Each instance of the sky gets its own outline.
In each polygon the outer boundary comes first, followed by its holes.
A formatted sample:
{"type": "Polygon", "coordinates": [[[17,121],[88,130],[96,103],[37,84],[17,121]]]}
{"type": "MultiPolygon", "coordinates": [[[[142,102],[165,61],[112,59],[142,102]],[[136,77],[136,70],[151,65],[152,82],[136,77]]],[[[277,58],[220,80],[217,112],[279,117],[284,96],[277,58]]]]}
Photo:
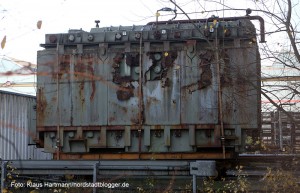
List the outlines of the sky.
{"type": "MultiPolygon", "coordinates": [[[[0,49],[0,56],[6,56],[16,58],[20,60],[24,60],[36,64],[36,52],[41,49],[40,44],[44,43],[45,34],[54,33],[67,33],[69,29],[81,29],[88,31],[95,26],[94,20],[100,20],[100,26],[105,27],[111,26],[142,25],[148,22],[155,20],[155,14],[157,10],[166,7],[174,8],[174,5],[168,0],[110,0],[106,1],[88,0],[25,0],[0,0],[0,42],[6,35],[6,43],[4,49],[0,49]],[[42,21],[42,25],[40,29],[37,28],[37,21],[42,21]]],[[[187,12],[198,12],[191,17],[194,18],[205,18],[213,14],[222,16],[223,13],[199,13],[205,9],[216,9],[220,6],[216,4],[209,4],[203,1],[187,0],[177,0],[176,3],[180,5],[187,12]]],[[[246,0],[240,5],[236,3],[238,1],[226,0],[226,3],[230,2],[235,2],[234,6],[237,7],[241,6],[246,7],[248,1],[246,0]]],[[[159,17],[160,20],[167,20],[173,17],[171,16],[159,17]]],[[[178,15],[177,19],[186,19],[184,15],[178,15]]],[[[234,12],[233,15],[244,15],[244,12],[240,13],[234,12]]],[[[225,16],[231,16],[227,12],[225,16]]]]}
{"type": "Polygon", "coordinates": [[[0,37],[1,41],[5,34],[7,38],[5,48],[1,50],[0,54],[32,62],[36,62],[36,50],[41,49],[38,45],[44,42],[45,33],[66,33],[70,29],[81,29],[88,31],[95,26],[94,20],[100,20],[100,26],[106,27],[107,26],[131,25],[144,24],[149,21],[155,20],[155,14],[156,10],[170,5],[170,3],[164,3],[160,1],[150,0],[132,0],[128,1],[118,0],[99,1],[93,0],[41,0],[14,0],[4,1],[0,0],[0,37]],[[40,19],[42,22],[41,30],[37,28],[37,23],[40,19]]]}

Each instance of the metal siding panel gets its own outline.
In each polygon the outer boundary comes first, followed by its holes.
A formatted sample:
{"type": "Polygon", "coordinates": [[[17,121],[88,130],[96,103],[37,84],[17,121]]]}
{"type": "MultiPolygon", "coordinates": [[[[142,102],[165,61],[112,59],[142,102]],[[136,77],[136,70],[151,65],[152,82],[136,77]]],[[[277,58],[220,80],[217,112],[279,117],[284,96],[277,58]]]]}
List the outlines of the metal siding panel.
{"type": "Polygon", "coordinates": [[[109,66],[101,60],[100,60],[96,57],[98,57],[97,53],[92,56],[93,58],[93,64],[94,74],[95,84],[94,93],[95,91],[93,98],[90,97],[90,124],[93,125],[107,125],[107,95],[109,83],[107,76],[108,72],[108,68],[109,66]]]}
{"type": "Polygon", "coordinates": [[[88,126],[107,125],[107,115],[105,112],[107,108],[107,88],[108,86],[106,78],[106,70],[105,64],[101,63],[100,60],[97,60],[97,53],[91,54],[86,54],[82,56],[73,55],[71,61],[73,61],[70,68],[71,80],[69,84],[71,85],[71,103],[68,105],[72,112],[72,117],[69,118],[73,123],[68,125],[84,126],[88,126]]]}
{"type": "Polygon", "coordinates": [[[211,85],[201,89],[199,89],[201,78],[202,69],[198,66],[200,62],[198,57],[200,49],[192,56],[186,57],[187,53],[183,51],[184,59],[182,64],[186,64],[181,69],[182,76],[181,79],[182,84],[181,95],[181,120],[182,124],[216,124],[218,120],[218,107],[217,96],[215,72],[215,68],[210,63],[210,68],[212,75],[211,81],[211,85]]]}
{"type": "Polygon", "coordinates": [[[138,122],[139,111],[138,104],[139,106],[138,89],[138,84],[135,82],[131,83],[133,84],[135,88],[133,92],[134,92],[134,96],[129,99],[125,101],[120,101],[117,97],[116,93],[116,89],[114,88],[109,87],[108,90],[108,125],[130,125],[137,124],[138,122]]]}
{"type": "MultiPolygon", "coordinates": [[[[161,80],[155,80],[146,82],[143,87],[144,101],[145,111],[144,109],[145,119],[145,124],[152,125],[164,125],[166,124],[171,125],[180,124],[180,103],[181,105],[180,96],[180,83],[179,70],[174,67],[168,67],[167,74],[166,78],[167,78],[169,82],[167,86],[163,86],[161,80]]],[[[147,58],[149,57],[144,57],[145,61],[144,73],[150,69],[152,61],[147,58]]],[[[176,57],[178,58],[174,62],[176,65],[180,60],[180,58],[176,57]]]]}
{"type": "Polygon", "coordinates": [[[53,74],[52,79],[40,76],[38,86],[38,98],[45,105],[44,109],[40,109],[41,115],[38,114],[39,126],[56,126],[58,122],[62,126],[70,126],[75,125],[79,126],[102,125],[107,124],[107,114],[100,111],[107,108],[107,82],[106,77],[107,70],[105,65],[97,60],[97,53],[81,55],[67,54],[71,52],[71,50],[67,49],[63,52],[66,54],[60,56],[59,73],[59,86],[57,87],[55,67],[49,67],[49,65],[56,66],[56,54],[54,50],[43,53],[44,52],[39,52],[39,65],[38,72],[41,74],[53,74]],[[59,119],[57,116],[57,102],[59,99],[59,119]],[[60,88],[58,94],[57,92],[57,88],[60,88]]]}
{"type": "Polygon", "coordinates": [[[55,49],[50,50],[38,51],[37,64],[38,62],[37,71],[37,102],[37,126],[53,126],[53,124],[57,122],[57,117],[55,116],[57,111],[57,89],[55,77],[56,68],[57,64],[56,65],[57,58],[55,49]]]}
{"type": "Polygon", "coordinates": [[[242,128],[257,128],[258,121],[257,119],[258,115],[257,106],[259,103],[257,95],[259,86],[257,83],[258,75],[256,74],[256,70],[258,63],[257,58],[256,47],[253,48],[233,49],[228,50],[228,54],[230,58],[230,62],[229,67],[231,72],[230,77],[232,80],[231,86],[222,87],[223,118],[225,124],[234,125],[241,125],[242,128]],[[258,86],[258,88],[254,88],[253,84],[258,86]],[[245,77],[245,81],[243,80],[245,77]]]}
{"type": "Polygon", "coordinates": [[[88,119],[87,121],[89,115],[87,110],[89,109],[89,104],[88,97],[86,97],[90,94],[89,89],[89,77],[88,79],[87,65],[85,58],[82,57],[82,55],[72,55],[72,65],[70,75],[71,73],[71,90],[72,94],[71,95],[71,99],[72,103],[70,104],[69,109],[71,110],[72,118],[70,116],[70,120],[72,120],[72,124],[71,122],[70,125],[81,126],[87,125],[88,123],[88,119]]]}
{"type": "Polygon", "coordinates": [[[118,52],[114,51],[113,51],[109,53],[108,63],[106,65],[107,78],[109,83],[108,85],[107,98],[107,105],[108,105],[104,112],[107,110],[107,117],[108,125],[131,125],[136,124],[138,123],[139,111],[139,106],[138,108],[139,102],[138,92],[139,86],[137,81],[130,82],[132,83],[130,84],[134,87],[133,90],[133,96],[131,97],[127,100],[119,100],[117,97],[117,92],[118,90],[124,88],[119,85],[113,82],[113,78],[111,75],[113,71],[112,64],[114,64],[114,58],[118,52]]]}
{"type": "Polygon", "coordinates": [[[0,92],[0,129],[1,138],[0,143],[0,158],[5,160],[18,159],[49,159],[53,156],[45,153],[35,157],[30,154],[36,154],[37,151],[41,151],[41,149],[37,148],[33,152],[28,145],[31,135],[29,127],[30,124],[29,119],[31,119],[30,114],[28,113],[32,106],[35,102],[35,98],[17,95],[13,93],[8,93],[0,92]]]}
{"type": "Polygon", "coordinates": [[[180,124],[180,98],[178,92],[180,86],[172,86],[172,88],[168,87],[163,89],[160,81],[155,81],[153,82],[147,82],[144,87],[145,118],[145,124],[154,125],[159,125],[170,124],[168,125],[180,124]]]}
{"type": "MultiPolygon", "coordinates": [[[[70,71],[72,60],[70,55],[60,55],[59,58],[59,75],[53,80],[55,81],[54,86],[55,87],[56,103],[59,103],[59,112],[57,109],[53,109],[53,119],[58,120],[54,122],[51,124],[56,127],[55,123],[59,123],[60,126],[69,126],[71,123],[72,117],[71,112],[72,102],[71,97],[71,93],[70,80],[72,76],[72,74],[70,71]],[[58,94],[57,92],[58,89],[58,94]]],[[[53,64],[56,65],[58,64],[53,64]]]]}

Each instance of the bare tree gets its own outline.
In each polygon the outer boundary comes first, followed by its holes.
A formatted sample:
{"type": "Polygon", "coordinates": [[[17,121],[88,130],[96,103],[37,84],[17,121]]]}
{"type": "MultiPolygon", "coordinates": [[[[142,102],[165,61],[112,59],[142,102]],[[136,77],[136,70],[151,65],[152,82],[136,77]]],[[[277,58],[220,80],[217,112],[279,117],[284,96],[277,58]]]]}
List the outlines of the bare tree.
{"type": "Polygon", "coordinates": [[[261,45],[260,51],[262,55],[262,64],[266,63],[267,65],[262,66],[262,93],[263,111],[275,111],[272,115],[273,121],[277,122],[273,126],[273,128],[278,128],[277,138],[274,134],[275,144],[279,145],[280,149],[283,150],[285,145],[287,146],[292,146],[292,151],[296,152],[300,151],[300,148],[297,144],[300,139],[296,137],[296,130],[299,130],[300,123],[296,118],[300,108],[300,94],[299,90],[300,70],[299,40],[299,28],[300,18],[296,11],[299,6],[299,2],[290,0],[271,0],[267,1],[253,1],[256,11],[264,17],[267,22],[267,27],[266,31],[269,41],[267,44],[261,45]],[[287,135],[290,139],[285,141],[284,142],[283,135],[287,135]],[[283,134],[288,131],[289,134],[283,134]],[[287,119],[283,119],[286,115],[287,119]]]}

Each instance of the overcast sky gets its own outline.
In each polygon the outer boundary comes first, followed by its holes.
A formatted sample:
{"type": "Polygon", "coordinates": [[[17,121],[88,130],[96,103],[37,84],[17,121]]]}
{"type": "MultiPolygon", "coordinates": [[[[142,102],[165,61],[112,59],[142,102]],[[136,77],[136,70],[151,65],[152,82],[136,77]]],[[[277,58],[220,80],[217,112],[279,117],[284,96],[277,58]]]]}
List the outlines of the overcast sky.
{"type": "MultiPolygon", "coordinates": [[[[107,27],[107,26],[132,25],[142,25],[150,21],[154,21],[156,10],[166,7],[175,8],[168,0],[109,0],[105,1],[95,0],[8,0],[0,0],[0,42],[5,35],[7,38],[5,48],[0,50],[0,56],[7,56],[31,62],[36,64],[36,51],[40,49],[39,45],[44,42],[45,33],[65,33],[70,29],[81,29],[88,31],[95,26],[94,20],[98,19],[101,20],[100,26],[107,27]],[[41,29],[37,29],[36,25],[39,20],[43,21],[41,29]]],[[[191,17],[194,18],[205,18],[213,14],[221,16],[230,16],[234,15],[239,16],[244,15],[244,12],[219,13],[201,13],[203,9],[210,10],[221,8],[216,3],[208,4],[203,1],[187,0],[177,0],[176,2],[181,5],[186,12],[199,12],[191,17]]],[[[250,5],[249,1],[226,0],[226,3],[233,2],[231,7],[242,8],[246,8],[250,5]],[[239,1],[243,3],[238,4],[239,1]]],[[[178,19],[185,19],[184,15],[178,15],[178,19]]],[[[165,19],[171,18],[166,16],[165,19]]]]}

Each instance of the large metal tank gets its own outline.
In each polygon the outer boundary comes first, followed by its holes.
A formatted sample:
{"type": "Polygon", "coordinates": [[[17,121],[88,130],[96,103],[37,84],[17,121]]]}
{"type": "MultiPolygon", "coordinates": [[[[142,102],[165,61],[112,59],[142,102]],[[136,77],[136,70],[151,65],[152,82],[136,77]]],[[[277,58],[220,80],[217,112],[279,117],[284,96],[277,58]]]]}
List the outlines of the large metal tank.
{"type": "MultiPolygon", "coordinates": [[[[244,139],[255,136],[260,123],[260,60],[256,38],[256,29],[249,19],[259,19],[251,16],[243,18],[209,18],[205,20],[157,22],[150,23],[144,26],[138,26],[93,28],[90,32],[79,30],[71,30],[65,34],[46,34],[45,41],[42,45],[45,49],[38,52],[37,101],[37,131],[39,135],[35,140],[60,159],[173,159],[230,158],[234,152],[244,151],[244,139]]],[[[260,40],[265,41],[263,35],[260,40]]]]}

